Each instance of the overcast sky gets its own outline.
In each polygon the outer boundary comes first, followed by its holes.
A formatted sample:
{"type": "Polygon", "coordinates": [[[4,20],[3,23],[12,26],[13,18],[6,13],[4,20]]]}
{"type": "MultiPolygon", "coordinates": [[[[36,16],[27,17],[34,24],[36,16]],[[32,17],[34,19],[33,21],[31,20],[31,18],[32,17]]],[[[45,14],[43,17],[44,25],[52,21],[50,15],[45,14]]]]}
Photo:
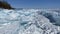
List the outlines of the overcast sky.
{"type": "Polygon", "coordinates": [[[60,8],[60,0],[5,0],[10,4],[11,4],[12,7],[17,8],[60,8]]]}

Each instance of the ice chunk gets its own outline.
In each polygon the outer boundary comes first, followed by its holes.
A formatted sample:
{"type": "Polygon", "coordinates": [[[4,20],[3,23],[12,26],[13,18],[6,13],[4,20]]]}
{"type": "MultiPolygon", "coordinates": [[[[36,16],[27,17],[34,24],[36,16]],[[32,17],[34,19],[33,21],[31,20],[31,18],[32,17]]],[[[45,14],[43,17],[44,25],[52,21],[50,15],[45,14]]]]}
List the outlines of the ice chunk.
{"type": "Polygon", "coordinates": [[[0,34],[12,34],[16,33],[17,34],[18,28],[19,30],[19,20],[18,22],[15,18],[19,15],[15,14],[14,15],[12,14],[14,17],[8,15],[11,15],[7,13],[10,11],[8,10],[4,10],[6,9],[0,11],[0,34]],[[15,19],[10,19],[13,18],[15,19]],[[13,20],[13,21],[12,22],[12,20],[13,20]]]}

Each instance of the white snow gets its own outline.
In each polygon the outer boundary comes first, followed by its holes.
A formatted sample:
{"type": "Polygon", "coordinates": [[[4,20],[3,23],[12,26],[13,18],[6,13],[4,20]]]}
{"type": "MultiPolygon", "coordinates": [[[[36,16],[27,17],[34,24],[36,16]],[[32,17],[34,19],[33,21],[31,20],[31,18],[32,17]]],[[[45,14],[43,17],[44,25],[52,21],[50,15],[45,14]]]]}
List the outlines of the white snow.
{"type": "Polygon", "coordinates": [[[60,23],[59,25],[60,21],[60,13],[58,9],[58,11],[54,11],[57,9],[54,10],[52,10],[44,9],[46,10],[42,9],[30,9],[16,10],[17,9],[13,10],[1,9],[0,10],[0,34],[58,34],[56,33],[60,32],[60,25],[59,27],[60,23]],[[52,19],[52,23],[51,21],[52,19]],[[51,18],[50,19],[50,17],[51,17],[51,18]],[[54,22],[54,20],[55,20],[55,21],[54,22]],[[58,25],[55,25],[56,24],[58,25]]]}

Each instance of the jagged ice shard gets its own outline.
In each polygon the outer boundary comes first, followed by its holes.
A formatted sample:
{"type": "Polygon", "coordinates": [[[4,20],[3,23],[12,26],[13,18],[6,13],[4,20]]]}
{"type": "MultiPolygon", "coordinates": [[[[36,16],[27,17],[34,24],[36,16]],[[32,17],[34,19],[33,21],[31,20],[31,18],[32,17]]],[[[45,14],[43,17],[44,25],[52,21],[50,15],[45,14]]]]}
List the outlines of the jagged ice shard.
{"type": "Polygon", "coordinates": [[[55,10],[49,9],[25,9],[19,10],[21,9],[17,10],[19,9],[12,10],[14,9],[9,10],[7,9],[0,9],[0,34],[60,34],[60,10],[58,9],[59,10],[53,9],[55,10]]]}

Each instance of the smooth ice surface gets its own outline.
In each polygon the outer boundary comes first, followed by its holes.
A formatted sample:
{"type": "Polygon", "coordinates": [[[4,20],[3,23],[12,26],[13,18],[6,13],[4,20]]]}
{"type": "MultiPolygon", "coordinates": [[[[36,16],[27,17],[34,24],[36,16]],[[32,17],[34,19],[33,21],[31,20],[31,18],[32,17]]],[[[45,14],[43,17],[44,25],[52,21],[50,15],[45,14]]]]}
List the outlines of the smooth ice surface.
{"type": "Polygon", "coordinates": [[[4,9],[0,9],[0,34],[60,34],[60,10],[58,9],[52,9],[54,10],[50,9],[27,9],[17,10],[19,9],[12,10],[4,9]]]}

